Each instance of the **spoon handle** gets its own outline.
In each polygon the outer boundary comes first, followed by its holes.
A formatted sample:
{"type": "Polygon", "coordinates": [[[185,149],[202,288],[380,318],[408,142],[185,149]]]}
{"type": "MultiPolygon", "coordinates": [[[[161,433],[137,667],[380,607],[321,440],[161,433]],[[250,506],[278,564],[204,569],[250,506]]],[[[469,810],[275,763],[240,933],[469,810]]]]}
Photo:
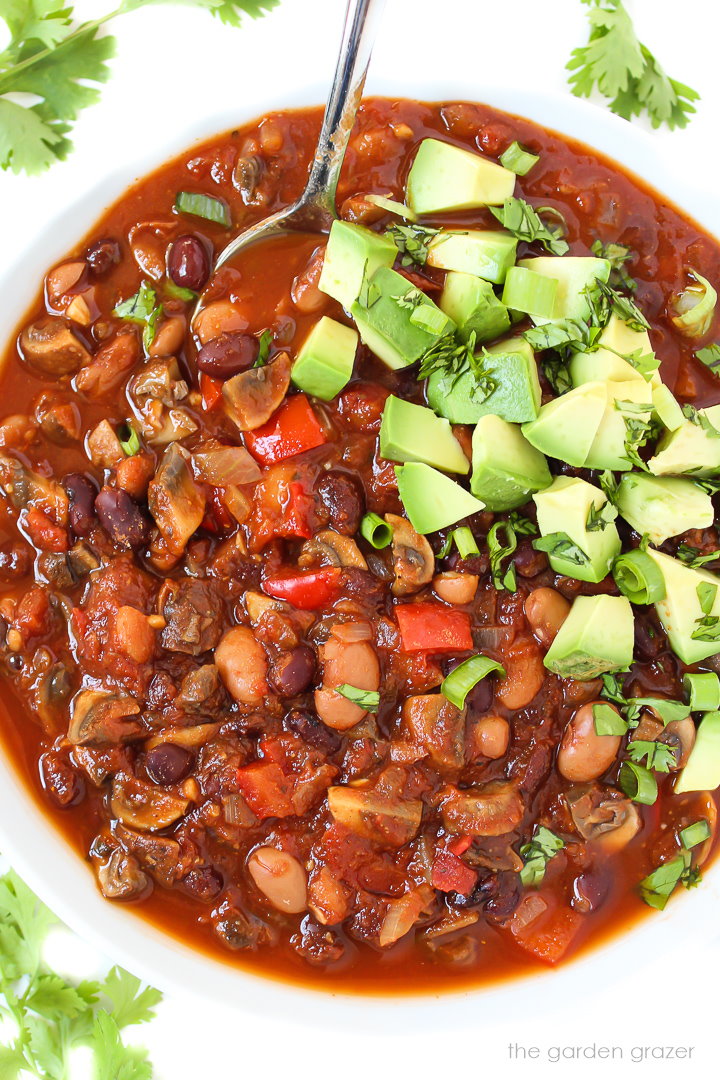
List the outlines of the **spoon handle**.
{"type": "Polygon", "coordinates": [[[386,0],[348,0],[344,29],[337,65],[309,178],[302,202],[333,218],[337,216],[335,201],[339,176],[349,139],[360,103],[380,16],[386,0]]]}

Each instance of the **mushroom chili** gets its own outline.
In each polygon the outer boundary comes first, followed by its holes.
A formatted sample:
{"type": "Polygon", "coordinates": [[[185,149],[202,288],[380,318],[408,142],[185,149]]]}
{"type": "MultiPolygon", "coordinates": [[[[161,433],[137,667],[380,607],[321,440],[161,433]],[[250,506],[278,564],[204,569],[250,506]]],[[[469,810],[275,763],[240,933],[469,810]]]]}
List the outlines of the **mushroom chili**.
{"type": "Polygon", "coordinates": [[[213,261],[233,235],[295,199],[304,186],[320,123],[320,110],[278,113],[194,149],[133,186],[68,257],[52,267],[5,360],[0,391],[0,668],[5,692],[0,723],[6,751],[112,902],[129,906],[186,941],[258,971],[346,989],[428,989],[490,981],[557,963],[656,907],[699,884],[715,841],[720,760],[720,611],[716,493],[720,486],[720,345],[715,345],[720,246],[656,194],[589,149],[483,105],[370,100],[362,107],[338,191],[339,218],[328,236],[293,233],[250,248],[214,274],[213,261]]]}

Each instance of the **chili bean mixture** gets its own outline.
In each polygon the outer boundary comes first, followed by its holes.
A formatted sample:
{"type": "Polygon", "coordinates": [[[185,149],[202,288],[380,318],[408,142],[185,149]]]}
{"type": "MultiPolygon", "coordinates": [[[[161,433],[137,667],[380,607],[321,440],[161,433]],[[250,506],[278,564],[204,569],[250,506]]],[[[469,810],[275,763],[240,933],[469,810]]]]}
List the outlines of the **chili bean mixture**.
{"type": "MultiPolygon", "coordinates": [[[[394,370],[360,342],[344,386],[322,399],[290,382],[300,347],[323,316],[353,328],[349,313],[319,285],[327,237],[292,234],[252,248],[213,276],[213,260],[235,233],[292,201],[302,191],[320,123],[315,109],[273,114],[187,153],[131,188],[72,254],[52,268],[7,357],[2,377],[0,438],[2,730],[8,752],[111,902],[129,905],[185,940],[260,971],[341,988],[420,990],[494,980],[558,961],[648,911],[637,888],[651,874],[679,857],[681,830],[701,825],[674,883],[694,884],[715,840],[716,806],[712,792],[672,790],[694,744],[696,720],[686,714],[668,723],[657,701],[684,702],[684,673],[716,671],[716,656],[690,666],[675,655],[654,606],[634,604],[634,655],[629,671],[578,679],[550,671],[543,661],[577,597],[622,595],[612,574],[593,584],[554,570],[540,545],[534,500],[509,513],[481,509],[433,532],[416,528],[398,492],[397,461],[380,456],[379,433],[388,398],[426,405],[417,363],[394,370]],[[619,776],[636,738],[669,751],[651,774],[658,794],[645,802],[619,776]],[[471,657],[486,658],[484,673],[454,692],[446,677],[471,657]],[[600,729],[595,706],[603,704],[617,715],[640,697],[633,723],[600,729]],[[190,326],[198,293],[204,306],[190,326]]],[[[633,277],[632,299],[648,321],[662,380],[679,402],[700,408],[720,401],[716,375],[694,357],[697,344],[674,326],[672,302],[687,287],[689,268],[709,281],[720,279],[720,247],[645,186],[589,150],[487,106],[371,100],[361,110],[337,194],[340,219],[401,238],[394,267],[413,291],[438,303],[446,272],[416,254],[429,237],[369,194],[405,204],[407,175],[422,140],[435,139],[497,160],[515,141],[538,159],[515,188],[577,257],[614,244],[626,253],[613,264],[633,277]]],[[[486,208],[424,215],[425,227],[500,228],[486,208]]],[[[673,556],[683,542],[702,556],[719,548],[714,523],[659,545],[673,556]]],[[[551,459],[552,475],[598,480],[598,473],[551,459]]],[[[543,404],[556,397],[551,365],[539,365],[543,404]]],[[[472,426],[456,422],[451,433],[469,461],[472,426]]],[[[624,548],[639,550],[640,535],[618,518],[624,548]]],[[[518,256],[546,255],[536,240],[519,240],[518,256]]],[[[511,331],[519,335],[532,324],[520,313],[511,331]]]]}

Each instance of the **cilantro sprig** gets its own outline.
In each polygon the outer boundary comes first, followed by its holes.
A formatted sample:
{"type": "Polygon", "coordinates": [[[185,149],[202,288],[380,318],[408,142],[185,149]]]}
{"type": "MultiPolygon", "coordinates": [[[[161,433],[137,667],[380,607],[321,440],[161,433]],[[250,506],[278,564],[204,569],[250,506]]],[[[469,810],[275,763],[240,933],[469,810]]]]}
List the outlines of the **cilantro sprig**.
{"type": "Polygon", "coordinates": [[[0,1048],[0,1078],[7,1080],[30,1076],[46,1080],[66,1080],[70,1075],[70,1054],[76,1047],[87,1046],[92,1050],[96,1080],[151,1080],[153,1069],[143,1048],[125,1045],[121,1033],[126,1027],[151,1020],[162,995],[150,987],[143,988],[136,977],[117,967],[112,968],[103,981],[70,982],[49,968],[43,957],[45,938],[58,921],[14,872],[10,871],[0,878],[0,1018],[9,1020],[17,1031],[0,1048]]]}
{"type": "MultiPolygon", "coordinates": [[[[0,169],[36,175],[67,156],[73,147],[69,135],[80,113],[100,99],[100,87],[110,76],[109,60],[115,55],[116,41],[112,36],[100,36],[103,26],[117,17],[168,0],[122,0],[117,7],[95,19],[77,24],[74,19],[72,5],[66,0],[4,0],[1,13],[10,33],[10,42],[0,54],[0,169]]],[[[278,4],[280,0],[177,0],[208,11],[229,26],[239,27],[244,14],[257,19],[278,4]]]]}

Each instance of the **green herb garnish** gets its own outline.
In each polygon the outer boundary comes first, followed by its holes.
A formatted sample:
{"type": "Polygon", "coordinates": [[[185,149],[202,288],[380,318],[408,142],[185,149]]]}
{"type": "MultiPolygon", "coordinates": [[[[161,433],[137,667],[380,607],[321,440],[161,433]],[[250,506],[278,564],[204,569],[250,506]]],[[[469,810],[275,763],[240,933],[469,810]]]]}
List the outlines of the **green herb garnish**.
{"type": "Polygon", "coordinates": [[[628,272],[625,263],[633,259],[633,252],[629,247],[615,242],[604,244],[598,239],[593,244],[591,250],[596,257],[608,260],[611,265],[610,283],[613,287],[625,289],[633,293],[637,288],[637,283],[628,272]]]}
{"type": "Polygon", "coordinates": [[[517,539],[514,528],[509,521],[499,521],[494,524],[488,532],[487,538],[490,560],[490,567],[493,584],[496,589],[514,592],[517,586],[515,569],[512,563],[508,567],[503,566],[505,560],[513,554],[517,548],[517,539]],[[501,533],[505,533],[505,542],[501,538],[501,533]]]}
{"type": "Polygon", "coordinates": [[[364,690],[348,684],[342,684],[334,688],[336,692],[340,694],[352,703],[369,712],[377,712],[380,701],[380,695],[379,691],[374,691],[364,690]]]}
{"type": "MultiPolygon", "coordinates": [[[[566,254],[569,250],[569,245],[562,237],[563,229],[550,230],[541,219],[538,212],[524,200],[511,197],[505,201],[503,207],[487,207],[490,211],[504,227],[518,239],[529,243],[537,241],[548,251],[556,255],[566,254]]],[[[553,213],[559,214],[553,207],[553,213]]]]}
{"type": "Polygon", "coordinates": [[[550,830],[543,826],[538,826],[533,836],[529,842],[521,846],[519,850],[525,864],[520,872],[520,878],[523,885],[528,886],[538,886],[544,879],[548,863],[565,845],[563,840],[550,830]]]}
{"type": "Polygon", "coordinates": [[[423,267],[427,260],[429,252],[429,243],[432,238],[440,233],[439,229],[416,224],[391,226],[385,231],[385,235],[392,240],[402,256],[401,263],[402,267],[409,267],[413,265],[423,267]]]}
{"type": "Polygon", "coordinates": [[[671,767],[677,764],[677,756],[676,749],[663,742],[651,740],[633,740],[628,744],[627,751],[629,756],[633,762],[640,764],[644,761],[647,768],[663,773],[668,773],[671,767]]]}
{"type": "Polygon", "coordinates": [[[590,561],[589,557],[579,545],[575,543],[566,532],[554,532],[541,537],[533,541],[533,546],[535,550],[546,552],[548,555],[563,559],[580,566],[584,565],[590,561]]]}

